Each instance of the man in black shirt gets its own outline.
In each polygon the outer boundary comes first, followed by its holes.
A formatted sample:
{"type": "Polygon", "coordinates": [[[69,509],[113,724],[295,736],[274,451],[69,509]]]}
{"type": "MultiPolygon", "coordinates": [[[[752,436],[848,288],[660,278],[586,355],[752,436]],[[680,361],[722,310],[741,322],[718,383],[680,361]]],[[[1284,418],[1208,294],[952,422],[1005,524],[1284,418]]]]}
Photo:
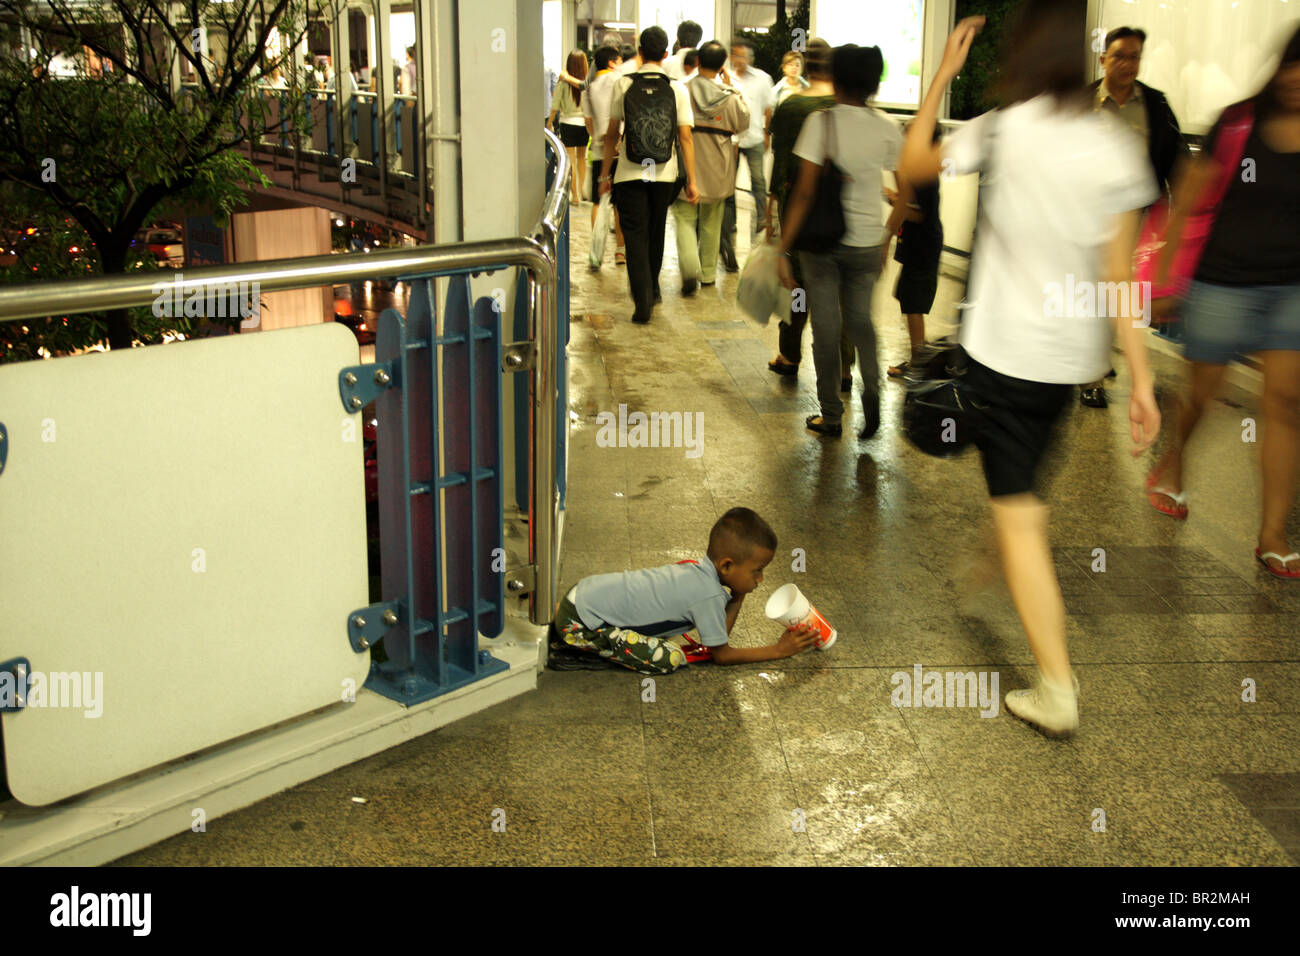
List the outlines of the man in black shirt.
{"type": "MultiPolygon", "coordinates": [[[[1105,39],[1105,49],[1099,58],[1105,75],[1091,85],[1094,95],[1094,109],[1111,111],[1146,142],[1149,157],[1162,195],[1167,193],[1175,163],[1190,154],[1177,120],[1163,93],[1136,80],[1146,36],[1145,31],[1125,26],[1110,30],[1105,39]]],[[[1080,398],[1084,406],[1104,408],[1107,404],[1102,380],[1082,387],[1080,398]]]]}

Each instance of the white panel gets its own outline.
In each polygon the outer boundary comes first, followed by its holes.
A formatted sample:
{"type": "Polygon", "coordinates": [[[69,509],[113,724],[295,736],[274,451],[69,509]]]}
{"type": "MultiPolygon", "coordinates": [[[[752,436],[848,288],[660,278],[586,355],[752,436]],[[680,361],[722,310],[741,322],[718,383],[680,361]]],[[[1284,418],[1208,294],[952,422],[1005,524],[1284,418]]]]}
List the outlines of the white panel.
{"type": "Polygon", "coordinates": [[[337,371],[358,361],[357,341],[345,327],[331,324],[0,367],[0,419],[8,428],[10,451],[0,487],[0,659],[28,657],[33,671],[101,675],[100,717],[86,707],[34,707],[2,715],[9,788],[25,804],[43,805],[341,700],[345,679],[363,684],[370,657],[350,650],[345,616],[368,602],[360,417],[345,413],[338,392],[337,371]],[[344,422],[357,426],[350,442],[344,422]]]}
{"type": "Polygon", "coordinates": [[[1147,34],[1138,80],[1165,93],[1182,127],[1189,132],[1206,133],[1224,107],[1257,93],[1276,68],[1281,50],[1300,17],[1300,0],[1101,0],[1101,27],[1103,34],[1123,25],[1143,29],[1147,34]]]}
{"type": "Polygon", "coordinates": [[[920,88],[923,51],[923,0],[818,0],[814,32],[833,46],[852,43],[862,46],[879,46],[887,67],[875,103],[918,108],[920,104],[920,88]]]}

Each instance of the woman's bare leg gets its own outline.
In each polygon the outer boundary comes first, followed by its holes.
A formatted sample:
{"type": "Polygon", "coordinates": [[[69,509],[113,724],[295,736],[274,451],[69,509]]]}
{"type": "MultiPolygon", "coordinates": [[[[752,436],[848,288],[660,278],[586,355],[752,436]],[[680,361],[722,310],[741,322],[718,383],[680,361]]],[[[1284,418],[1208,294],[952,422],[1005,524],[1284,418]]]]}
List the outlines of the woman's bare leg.
{"type": "Polygon", "coordinates": [[[1226,371],[1226,365],[1212,365],[1193,361],[1191,369],[1189,385],[1179,413],[1177,426],[1173,433],[1173,442],[1158,463],[1159,478],[1158,483],[1161,488],[1177,493],[1182,492],[1183,449],[1196,427],[1208,402],[1213,398],[1219,387],[1226,371]]]}
{"type": "MultiPolygon", "coordinates": [[[[1260,552],[1273,552],[1284,556],[1292,551],[1286,540],[1287,520],[1295,503],[1297,466],[1300,461],[1300,351],[1275,350],[1259,353],[1263,363],[1264,389],[1261,403],[1262,423],[1260,446],[1263,506],[1259,542],[1260,552]]],[[[1269,565],[1281,571],[1281,563],[1270,558],[1269,565]]],[[[1300,564],[1293,562],[1287,566],[1290,570],[1300,570],[1300,564]]]]}
{"type": "Polygon", "coordinates": [[[1048,535],[1048,508],[1039,498],[1029,493],[999,497],[992,500],[994,525],[1001,552],[1004,572],[1010,592],[1040,671],[1046,679],[1061,687],[1070,687],[1072,680],[1065,631],[1065,608],[1051,553],[1048,535]]]}

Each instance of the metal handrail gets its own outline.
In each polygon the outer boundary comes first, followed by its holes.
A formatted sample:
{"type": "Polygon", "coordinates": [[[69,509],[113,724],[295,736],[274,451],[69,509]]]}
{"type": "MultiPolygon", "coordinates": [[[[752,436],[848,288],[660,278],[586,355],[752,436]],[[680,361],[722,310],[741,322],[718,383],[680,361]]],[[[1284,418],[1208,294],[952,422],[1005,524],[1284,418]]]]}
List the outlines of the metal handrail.
{"type": "Polygon", "coordinates": [[[530,287],[515,292],[534,298],[532,340],[534,372],[531,408],[533,423],[533,464],[530,497],[530,561],[536,568],[536,580],[530,603],[530,618],[536,623],[548,623],[556,601],[554,548],[558,537],[556,435],[558,318],[556,293],[558,237],[568,211],[570,160],[558,136],[544,129],[546,140],[556,158],[556,173],[539,218],[528,237],[422,246],[380,253],[313,256],[179,270],[171,275],[156,271],[0,288],[0,322],[147,306],[156,300],[160,283],[185,295],[194,290],[240,282],[258,282],[260,291],[272,292],[385,277],[490,272],[511,266],[527,269],[530,287]]]}

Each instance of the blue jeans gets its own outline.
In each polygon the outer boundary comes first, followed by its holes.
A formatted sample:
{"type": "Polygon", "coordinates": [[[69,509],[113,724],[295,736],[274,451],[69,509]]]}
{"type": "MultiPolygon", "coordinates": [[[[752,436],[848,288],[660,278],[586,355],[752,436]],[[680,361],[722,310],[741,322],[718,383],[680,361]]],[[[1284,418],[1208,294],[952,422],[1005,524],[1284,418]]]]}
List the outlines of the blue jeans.
{"type": "MultiPolygon", "coordinates": [[[[756,205],[756,211],[751,232],[751,238],[758,234],[767,201],[767,194],[764,167],[765,148],[761,142],[755,146],[740,149],[741,155],[748,164],[751,181],[750,193],[756,205]]],[[[737,216],[734,191],[726,200],[726,209],[723,226],[723,242],[730,241],[734,251],[737,226],[737,216]]]]}
{"type": "Polygon", "coordinates": [[[832,252],[821,254],[802,252],[798,255],[806,284],[807,304],[813,329],[812,348],[822,420],[827,425],[840,424],[845,411],[839,390],[841,374],[840,342],[842,333],[856,349],[863,388],[862,399],[865,421],[869,425],[879,418],[879,376],[876,336],[871,318],[871,305],[874,285],[881,271],[881,246],[853,247],[840,244],[832,252]]]}
{"type": "Polygon", "coordinates": [[[1186,358],[1192,361],[1218,365],[1227,364],[1238,355],[1271,350],[1300,351],[1300,283],[1280,285],[1231,286],[1193,280],[1183,310],[1186,358]]]}

